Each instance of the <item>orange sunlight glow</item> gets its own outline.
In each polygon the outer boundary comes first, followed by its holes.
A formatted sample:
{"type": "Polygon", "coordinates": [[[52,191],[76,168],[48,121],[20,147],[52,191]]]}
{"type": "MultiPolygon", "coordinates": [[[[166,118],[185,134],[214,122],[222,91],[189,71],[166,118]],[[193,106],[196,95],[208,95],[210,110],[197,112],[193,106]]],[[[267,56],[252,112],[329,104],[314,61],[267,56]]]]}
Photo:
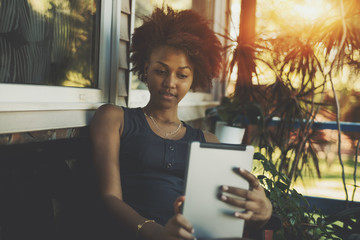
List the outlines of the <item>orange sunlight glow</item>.
{"type": "MultiPolygon", "coordinates": [[[[278,34],[289,31],[293,34],[298,31],[305,34],[310,30],[309,26],[321,20],[330,19],[339,14],[334,6],[334,2],[329,0],[257,0],[257,9],[256,16],[257,34],[261,35],[265,38],[269,38],[276,37],[278,34]]],[[[241,0],[231,0],[231,24],[229,30],[231,39],[236,39],[239,33],[239,27],[241,7],[241,0]]],[[[262,84],[267,84],[275,78],[266,70],[267,68],[260,63],[258,67],[259,72],[258,75],[259,78],[253,78],[253,83],[258,85],[258,81],[262,84]]],[[[237,68],[235,67],[230,77],[227,88],[228,93],[234,90],[237,74],[237,68]]]]}
{"type": "Polygon", "coordinates": [[[301,2],[303,3],[294,3],[294,11],[292,15],[295,17],[297,16],[301,17],[304,21],[311,22],[312,22],[319,18],[324,17],[325,17],[328,12],[331,8],[331,5],[323,0],[315,0],[317,1],[309,0],[305,0],[301,2]]]}

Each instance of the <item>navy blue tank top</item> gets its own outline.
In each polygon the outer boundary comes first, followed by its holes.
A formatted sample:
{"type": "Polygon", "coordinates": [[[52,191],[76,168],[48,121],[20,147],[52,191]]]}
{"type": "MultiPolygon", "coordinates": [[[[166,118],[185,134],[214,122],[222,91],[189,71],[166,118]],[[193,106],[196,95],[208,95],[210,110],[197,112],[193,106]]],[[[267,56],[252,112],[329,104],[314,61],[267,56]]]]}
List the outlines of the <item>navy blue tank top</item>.
{"type": "Polygon", "coordinates": [[[192,141],[206,142],[203,133],[200,129],[195,129],[184,123],[183,123],[186,128],[186,132],[183,138],[179,140],[171,140],[165,139],[155,134],[150,127],[141,108],[124,108],[124,128],[121,136],[120,157],[120,171],[123,196],[123,200],[140,214],[146,218],[153,219],[158,223],[164,225],[173,214],[173,204],[177,197],[184,194],[184,182],[185,162],[187,157],[188,143],[192,141]]]}

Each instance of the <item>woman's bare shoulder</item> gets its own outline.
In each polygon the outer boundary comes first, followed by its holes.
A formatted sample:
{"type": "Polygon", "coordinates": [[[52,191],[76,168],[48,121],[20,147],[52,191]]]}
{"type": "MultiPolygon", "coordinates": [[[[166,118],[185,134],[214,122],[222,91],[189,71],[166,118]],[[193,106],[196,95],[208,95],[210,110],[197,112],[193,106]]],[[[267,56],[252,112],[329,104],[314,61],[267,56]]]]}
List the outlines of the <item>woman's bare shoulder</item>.
{"type": "Polygon", "coordinates": [[[105,105],[101,105],[96,111],[96,113],[100,114],[111,115],[115,114],[115,115],[119,114],[123,114],[123,108],[120,106],[119,106],[112,104],[103,104],[105,105]]]}
{"type": "Polygon", "coordinates": [[[122,116],[123,116],[124,112],[123,108],[120,106],[119,106],[112,104],[103,104],[105,105],[101,105],[96,111],[94,117],[109,118],[118,118],[122,116]]]}
{"type": "Polygon", "coordinates": [[[206,131],[203,130],[203,132],[206,142],[215,143],[219,143],[219,141],[217,137],[213,133],[206,131]]]}
{"type": "Polygon", "coordinates": [[[97,109],[90,124],[91,129],[92,128],[103,127],[119,127],[121,126],[123,121],[124,111],[122,107],[111,104],[104,104],[97,109]]]}

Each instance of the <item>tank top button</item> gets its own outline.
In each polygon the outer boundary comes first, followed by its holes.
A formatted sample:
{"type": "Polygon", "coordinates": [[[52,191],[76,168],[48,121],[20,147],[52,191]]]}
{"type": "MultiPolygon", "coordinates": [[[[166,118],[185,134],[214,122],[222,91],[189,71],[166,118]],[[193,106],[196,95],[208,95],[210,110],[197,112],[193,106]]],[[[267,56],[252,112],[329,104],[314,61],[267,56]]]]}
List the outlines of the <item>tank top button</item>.
{"type": "Polygon", "coordinates": [[[167,163],[166,168],[169,169],[172,167],[172,163],[167,163]]]}
{"type": "Polygon", "coordinates": [[[171,145],[170,147],[169,145],[169,150],[174,151],[175,149],[175,147],[171,145]]]}

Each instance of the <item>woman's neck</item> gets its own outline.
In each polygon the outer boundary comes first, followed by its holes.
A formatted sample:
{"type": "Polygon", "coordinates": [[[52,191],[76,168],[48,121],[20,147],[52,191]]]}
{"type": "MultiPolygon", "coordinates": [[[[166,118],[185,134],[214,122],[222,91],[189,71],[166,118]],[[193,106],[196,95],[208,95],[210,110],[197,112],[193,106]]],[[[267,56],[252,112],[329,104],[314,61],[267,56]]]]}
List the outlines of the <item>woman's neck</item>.
{"type": "Polygon", "coordinates": [[[157,108],[153,106],[149,103],[143,109],[143,110],[147,115],[151,116],[157,120],[158,121],[160,121],[164,123],[178,123],[179,121],[179,119],[177,113],[177,108],[175,109],[176,108],[163,109],[157,108]]]}

